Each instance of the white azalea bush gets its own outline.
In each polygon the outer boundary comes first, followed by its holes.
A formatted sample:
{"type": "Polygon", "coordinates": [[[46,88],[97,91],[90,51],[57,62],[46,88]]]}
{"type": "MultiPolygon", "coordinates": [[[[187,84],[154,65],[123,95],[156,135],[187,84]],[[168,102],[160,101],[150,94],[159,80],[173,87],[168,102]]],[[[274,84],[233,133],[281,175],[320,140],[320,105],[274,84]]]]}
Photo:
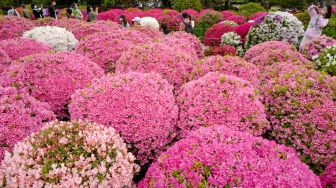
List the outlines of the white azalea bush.
{"type": "Polygon", "coordinates": [[[230,45],[230,46],[234,46],[236,49],[236,51],[237,55],[242,56],[244,55],[244,49],[242,48],[241,39],[240,35],[234,32],[227,32],[229,33],[224,33],[221,37],[221,46],[230,45]]]}
{"type": "Polygon", "coordinates": [[[239,25],[239,24],[236,23],[236,22],[229,20],[225,20],[221,22],[223,24],[233,26],[235,27],[239,25]]]}
{"type": "Polygon", "coordinates": [[[317,56],[313,56],[313,58],[312,58],[316,65],[317,69],[321,70],[328,73],[333,76],[336,76],[336,45],[335,45],[328,47],[324,50],[317,56]]]}
{"type": "Polygon", "coordinates": [[[77,46],[78,42],[78,41],[72,33],[64,28],[53,26],[45,26],[41,27],[36,27],[24,33],[23,36],[25,38],[29,38],[40,42],[48,45],[57,51],[71,51],[77,46]]]}
{"type": "Polygon", "coordinates": [[[287,12],[282,12],[273,12],[264,17],[264,19],[258,24],[251,28],[247,36],[246,45],[247,49],[255,45],[268,41],[283,41],[292,44],[297,47],[299,46],[300,42],[303,37],[304,33],[304,27],[301,21],[299,20],[293,15],[287,12]]]}
{"type": "Polygon", "coordinates": [[[140,25],[143,26],[147,26],[151,27],[155,29],[159,29],[160,27],[159,23],[155,18],[151,17],[142,17],[140,20],[140,25]]]}

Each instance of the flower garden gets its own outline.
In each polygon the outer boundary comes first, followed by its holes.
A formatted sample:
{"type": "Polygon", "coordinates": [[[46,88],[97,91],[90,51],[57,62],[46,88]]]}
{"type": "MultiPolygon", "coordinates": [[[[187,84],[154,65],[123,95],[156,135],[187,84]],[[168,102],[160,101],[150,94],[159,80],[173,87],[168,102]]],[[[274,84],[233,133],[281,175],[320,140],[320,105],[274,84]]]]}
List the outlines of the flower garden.
{"type": "Polygon", "coordinates": [[[114,9],[99,13],[97,21],[91,23],[65,18],[57,20],[46,18],[34,21],[16,17],[0,16],[0,187],[137,187],[141,188],[188,187],[273,187],[336,188],[336,40],[324,34],[299,52],[298,48],[304,33],[304,24],[295,16],[287,12],[244,12],[240,14],[227,11],[220,12],[210,9],[196,10],[188,9],[180,12],[170,9],[157,9],[143,10],[131,8],[126,10],[114,9]],[[208,27],[203,37],[177,31],[183,11],[192,15],[198,27],[208,27]],[[120,14],[124,14],[130,23],[133,17],[146,17],[140,25],[125,29],[117,23],[120,14]],[[173,32],[165,36],[159,29],[160,23],[166,23],[173,32]]]}

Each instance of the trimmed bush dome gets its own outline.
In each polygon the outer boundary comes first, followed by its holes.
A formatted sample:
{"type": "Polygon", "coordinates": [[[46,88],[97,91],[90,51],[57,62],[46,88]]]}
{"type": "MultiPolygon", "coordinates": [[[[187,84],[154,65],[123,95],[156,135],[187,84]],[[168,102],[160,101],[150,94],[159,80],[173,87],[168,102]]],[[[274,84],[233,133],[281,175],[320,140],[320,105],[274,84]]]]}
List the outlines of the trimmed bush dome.
{"type": "Polygon", "coordinates": [[[255,135],[261,135],[269,127],[266,118],[265,111],[262,104],[259,100],[259,96],[255,93],[254,89],[249,82],[237,77],[223,74],[218,72],[212,72],[197,80],[188,83],[182,87],[181,92],[178,98],[178,102],[180,107],[180,118],[178,125],[181,130],[181,136],[184,137],[192,130],[202,127],[214,126],[222,124],[236,130],[251,132],[255,135]]]}
{"type": "MultiPolygon", "coordinates": [[[[24,92],[20,92],[16,89],[11,87],[0,87],[0,151],[0,161],[2,161],[4,154],[5,150],[11,151],[13,148],[15,143],[23,139],[28,136],[33,132],[38,131],[42,127],[42,123],[55,119],[54,113],[50,110],[50,106],[46,103],[42,103],[38,101],[24,92]]],[[[1,180],[0,183],[1,186],[1,180]]]]}
{"type": "Polygon", "coordinates": [[[226,33],[231,32],[232,32],[236,29],[233,26],[222,23],[219,23],[214,25],[205,33],[204,44],[208,46],[219,46],[221,42],[221,36],[226,33]]]}
{"type": "Polygon", "coordinates": [[[142,17],[140,20],[140,24],[141,26],[145,26],[153,28],[159,30],[160,26],[158,22],[155,18],[151,17],[142,17]]]}
{"type": "Polygon", "coordinates": [[[323,187],[329,188],[327,187],[334,188],[336,187],[336,160],[332,162],[327,166],[327,167],[323,173],[323,174],[320,175],[321,182],[323,187]]]}
{"type": "Polygon", "coordinates": [[[336,157],[336,140],[334,127],[336,120],[336,78],[332,78],[325,74],[299,66],[283,63],[269,67],[261,79],[260,91],[264,95],[263,102],[267,111],[267,116],[271,123],[271,131],[270,135],[281,144],[285,144],[295,148],[301,156],[303,161],[310,165],[316,172],[319,172],[336,157]]]}
{"type": "Polygon", "coordinates": [[[24,33],[22,37],[27,38],[33,39],[50,46],[51,47],[55,50],[58,51],[69,51],[73,50],[76,46],[78,42],[78,41],[72,33],[63,28],[58,27],[54,26],[47,26],[43,27],[36,27],[24,33]]]}
{"type": "Polygon", "coordinates": [[[86,58],[73,53],[65,52],[60,52],[53,54],[37,54],[25,57],[15,62],[6,70],[1,74],[0,84],[7,86],[12,86],[28,91],[31,95],[44,102],[48,102],[51,106],[53,111],[60,117],[66,116],[67,106],[67,102],[70,98],[71,94],[77,89],[83,88],[87,84],[94,78],[103,76],[103,70],[97,65],[86,58]]]}
{"type": "Polygon", "coordinates": [[[322,36],[315,39],[310,43],[305,46],[304,47],[301,52],[305,57],[309,59],[313,59],[314,55],[316,58],[322,51],[328,47],[330,47],[334,45],[336,45],[336,40],[330,37],[328,37],[324,35],[322,35],[322,36]]]}
{"type": "Polygon", "coordinates": [[[2,73],[2,72],[5,68],[9,66],[12,60],[11,60],[6,52],[0,47],[0,73],[2,73]]]}
{"type": "Polygon", "coordinates": [[[28,30],[29,30],[35,26],[30,20],[23,18],[22,18],[15,16],[2,16],[4,17],[0,17],[0,40],[10,39],[18,37],[21,37],[24,32],[28,30]]]}
{"type": "Polygon", "coordinates": [[[82,90],[77,90],[72,97],[72,102],[70,106],[71,119],[76,119],[85,118],[114,128],[121,133],[121,135],[125,140],[141,165],[145,164],[156,158],[161,152],[165,150],[175,137],[176,125],[178,114],[178,110],[173,93],[173,87],[158,74],[129,73],[120,75],[109,75],[93,81],[92,85],[82,90]]]}
{"type": "Polygon", "coordinates": [[[1,167],[0,174],[0,185],[8,187],[92,187],[131,187],[134,174],[139,168],[134,162],[135,158],[132,154],[127,152],[127,147],[117,132],[112,128],[107,128],[95,123],[83,122],[59,122],[55,121],[43,126],[42,130],[32,135],[15,145],[14,149],[12,154],[7,153],[1,167]]]}
{"type": "Polygon", "coordinates": [[[309,170],[308,166],[301,162],[294,150],[285,146],[279,145],[272,141],[265,140],[259,137],[254,137],[250,134],[227,129],[225,124],[218,126],[210,128],[201,128],[193,133],[185,139],[178,142],[161,155],[155,163],[149,169],[144,180],[139,184],[138,188],[157,187],[172,187],[176,188],[191,187],[298,187],[321,188],[321,184],[319,179],[313,172],[309,170]]]}

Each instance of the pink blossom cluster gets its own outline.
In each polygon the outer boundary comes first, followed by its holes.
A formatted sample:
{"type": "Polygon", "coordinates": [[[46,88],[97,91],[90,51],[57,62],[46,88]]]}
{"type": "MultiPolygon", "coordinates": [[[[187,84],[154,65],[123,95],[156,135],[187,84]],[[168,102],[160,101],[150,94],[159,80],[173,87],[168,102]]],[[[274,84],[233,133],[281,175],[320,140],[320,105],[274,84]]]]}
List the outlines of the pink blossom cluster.
{"type": "Polygon", "coordinates": [[[11,86],[28,91],[33,96],[39,100],[50,104],[54,112],[60,117],[66,116],[67,107],[67,103],[72,93],[76,90],[82,88],[94,78],[103,76],[104,72],[100,67],[86,58],[74,53],[60,52],[61,53],[47,54],[37,54],[24,57],[13,63],[1,74],[0,85],[11,86]]]}
{"type": "Polygon", "coordinates": [[[216,55],[218,56],[211,56],[196,62],[194,67],[193,70],[194,79],[197,79],[201,77],[210,72],[217,72],[217,71],[225,74],[239,77],[247,81],[250,81],[251,84],[254,85],[258,84],[259,82],[258,76],[260,73],[259,69],[253,64],[247,62],[239,57],[235,56],[236,57],[228,56],[220,56],[216,55]]]}
{"type": "Polygon", "coordinates": [[[224,33],[233,32],[235,31],[235,27],[221,23],[218,23],[214,25],[207,30],[204,37],[204,44],[208,46],[219,46],[221,42],[221,37],[224,33]]]}
{"type": "Polygon", "coordinates": [[[245,23],[246,21],[246,17],[239,15],[233,15],[228,17],[224,20],[227,20],[232,21],[240,25],[241,24],[245,23]]]}
{"type": "Polygon", "coordinates": [[[143,34],[149,38],[154,39],[160,39],[164,38],[164,36],[163,32],[162,32],[157,29],[152,28],[154,27],[146,26],[134,26],[132,29],[142,34],[143,34]]]}
{"type": "Polygon", "coordinates": [[[84,89],[76,91],[72,98],[72,102],[69,108],[72,119],[78,119],[85,118],[105,125],[106,126],[115,128],[121,135],[141,165],[143,165],[157,158],[160,153],[165,150],[175,137],[176,125],[178,114],[178,110],[173,93],[173,87],[157,73],[146,74],[131,72],[132,73],[122,74],[108,75],[99,79],[94,80],[90,86],[84,89]]]}
{"type": "Polygon", "coordinates": [[[11,61],[12,61],[7,53],[0,47],[0,73],[2,73],[4,69],[10,65],[11,61]]]}
{"type": "Polygon", "coordinates": [[[236,15],[230,11],[225,10],[227,11],[222,11],[221,13],[223,16],[224,20],[225,20],[229,17],[236,15]]]}
{"type": "Polygon", "coordinates": [[[46,18],[42,18],[35,20],[33,20],[34,24],[38,27],[43,26],[57,26],[57,25],[59,21],[60,20],[55,19],[51,17],[44,17],[46,18]]]}
{"type": "Polygon", "coordinates": [[[333,127],[336,121],[336,104],[335,100],[336,92],[336,78],[332,78],[327,75],[314,70],[308,69],[302,66],[297,66],[285,63],[280,63],[267,68],[261,79],[260,90],[263,95],[263,103],[267,111],[267,115],[271,125],[271,136],[279,143],[294,147],[301,156],[303,161],[312,166],[315,171],[319,172],[336,157],[336,131],[333,127]]]}
{"type": "Polygon", "coordinates": [[[185,139],[178,142],[161,155],[156,162],[151,165],[145,177],[137,187],[142,188],[157,187],[161,188],[170,186],[175,188],[194,187],[295,187],[322,188],[321,183],[319,179],[299,158],[293,149],[281,145],[277,145],[274,141],[265,140],[259,137],[255,137],[247,133],[231,130],[226,128],[226,123],[221,126],[201,128],[193,133],[185,139]]]}
{"type": "Polygon", "coordinates": [[[132,71],[149,73],[150,72],[156,72],[158,73],[171,84],[178,87],[187,82],[191,79],[190,74],[192,70],[193,66],[193,62],[197,60],[190,54],[185,51],[185,50],[178,47],[170,46],[164,43],[149,43],[131,47],[120,57],[116,64],[116,73],[123,73],[132,71]]]}
{"type": "Polygon", "coordinates": [[[182,13],[186,13],[190,15],[195,19],[198,19],[200,17],[200,13],[198,11],[191,9],[185,9],[187,10],[183,10],[182,13]]]}
{"type": "Polygon", "coordinates": [[[11,87],[0,87],[0,141],[0,163],[4,156],[5,151],[12,151],[13,147],[17,142],[23,140],[27,136],[34,132],[39,130],[42,126],[43,122],[47,122],[55,119],[54,113],[50,110],[50,106],[48,104],[39,102],[34,98],[30,96],[25,92],[20,92],[16,89],[11,87]]]}
{"type": "Polygon", "coordinates": [[[268,16],[268,12],[256,12],[256,13],[250,16],[249,19],[252,20],[256,21],[257,20],[261,18],[266,16],[267,14],[268,16]]]}
{"type": "Polygon", "coordinates": [[[234,55],[238,52],[236,52],[236,48],[234,46],[228,45],[221,45],[223,46],[219,46],[209,47],[209,52],[208,50],[207,55],[212,55],[229,56],[236,56],[234,55]]]}
{"type": "Polygon", "coordinates": [[[40,131],[31,135],[22,141],[16,144],[12,154],[7,153],[2,163],[0,174],[0,186],[3,187],[110,187],[114,188],[129,187],[133,186],[133,176],[139,170],[139,166],[135,162],[135,157],[127,151],[127,147],[120,135],[112,128],[108,128],[98,124],[84,121],[72,122],[61,122],[55,121],[44,125],[40,131]]]}
{"type": "Polygon", "coordinates": [[[324,172],[320,175],[320,179],[323,187],[327,187],[334,188],[336,187],[336,160],[332,162],[326,167],[326,168],[324,172]]]}
{"type": "Polygon", "coordinates": [[[310,43],[305,46],[304,47],[301,51],[301,52],[306,58],[311,59],[314,57],[312,56],[318,56],[321,52],[322,51],[328,47],[336,45],[336,40],[330,37],[323,35],[321,37],[317,38],[310,43]]]}
{"type": "Polygon", "coordinates": [[[0,40],[11,39],[17,37],[21,37],[24,32],[29,30],[35,26],[33,22],[27,19],[15,16],[2,16],[4,17],[0,17],[0,40]]]}
{"type": "Polygon", "coordinates": [[[254,58],[260,55],[261,53],[266,51],[266,52],[278,50],[293,51],[295,50],[294,46],[293,46],[286,42],[278,41],[266,41],[268,42],[261,43],[254,46],[248,49],[245,54],[244,57],[245,60],[249,61],[254,58]]]}
{"type": "Polygon", "coordinates": [[[228,75],[218,72],[210,72],[200,79],[192,81],[183,86],[177,100],[180,107],[180,113],[178,126],[181,130],[181,137],[185,137],[191,131],[201,127],[206,127],[220,125],[226,125],[230,128],[241,131],[246,131],[256,135],[261,135],[269,128],[266,118],[265,110],[262,104],[259,100],[259,96],[255,91],[254,87],[248,82],[235,76],[228,75]]]}

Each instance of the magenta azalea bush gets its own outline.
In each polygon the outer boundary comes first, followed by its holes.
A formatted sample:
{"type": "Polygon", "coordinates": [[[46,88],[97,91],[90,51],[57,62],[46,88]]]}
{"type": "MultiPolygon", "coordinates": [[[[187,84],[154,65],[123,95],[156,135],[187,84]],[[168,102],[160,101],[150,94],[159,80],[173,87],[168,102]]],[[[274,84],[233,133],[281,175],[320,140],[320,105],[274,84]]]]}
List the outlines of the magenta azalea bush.
{"type": "Polygon", "coordinates": [[[65,52],[59,52],[61,53],[49,54],[38,54],[27,56],[12,63],[12,65],[1,74],[0,84],[7,86],[12,86],[27,91],[39,100],[50,104],[54,112],[60,117],[66,117],[67,103],[72,93],[76,90],[82,88],[94,78],[103,76],[104,73],[102,69],[88,59],[77,54],[65,52]]]}
{"type": "Polygon", "coordinates": [[[328,187],[332,188],[336,187],[336,160],[332,162],[327,166],[327,167],[324,172],[320,175],[320,179],[323,187],[328,187]]]}
{"type": "Polygon", "coordinates": [[[253,21],[259,20],[259,19],[264,17],[268,15],[268,12],[257,12],[253,14],[248,18],[251,20],[255,20],[253,21]]]}
{"type": "Polygon", "coordinates": [[[15,145],[12,154],[6,153],[5,159],[2,162],[0,173],[0,186],[5,187],[108,187],[116,188],[123,187],[130,187],[133,185],[132,178],[139,168],[134,162],[135,158],[131,153],[128,153],[126,145],[116,131],[112,128],[108,128],[98,124],[80,121],[78,122],[61,122],[55,121],[43,126],[41,131],[33,134],[15,145]]]}
{"type": "Polygon", "coordinates": [[[301,51],[301,52],[305,57],[309,59],[313,59],[314,55],[316,57],[324,50],[328,47],[330,47],[336,45],[336,40],[330,37],[323,35],[321,37],[317,38],[310,43],[305,46],[304,47],[301,51]]]}
{"type": "Polygon", "coordinates": [[[336,131],[334,127],[336,120],[336,78],[331,78],[322,73],[299,66],[283,63],[273,65],[267,69],[261,79],[260,89],[264,100],[263,102],[267,111],[267,116],[271,123],[271,136],[279,143],[294,147],[300,155],[303,161],[310,165],[316,172],[319,172],[336,157],[336,136],[335,138],[336,131]]]}
{"type": "Polygon", "coordinates": [[[42,103],[38,101],[24,92],[20,92],[16,89],[11,87],[0,87],[0,133],[0,163],[4,156],[5,151],[12,151],[13,147],[17,142],[23,140],[27,136],[41,128],[43,123],[55,119],[54,113],[50,110],[50,106],[46,103],[42,103]]]}
{"type": "Polygon", "coordinates": [[[220,73],[221,72],[212,72],[199,79],[190,82],[183,86],[177,100],[180,107],[180,113],[178,126],[181,130],[181,137],[185,137],[191,131],[200,127],[204,127],[222,125],[226,125],[230,128],[241,131],[246,131],[256,135],[260,135],[264,133],[268,127],[268,123],[266,119],[265,110],[262,104],[259,100],[259,96],[255,92],[255,90],[250,83],[240,78],[220,73]]]}
{"type": "Polygon", "coordinates": [[[2,16],[4,17],[0,17],[0,40],[10,39],[18,37],[21,37],[24,32],[29,30],[35,26],[34,23],[27,19],[15,16],[2,16]]]}
{"type": "Polygon", "coordinates": [[[0,47],[0,73],[2,73],[2,72],[5,68],[9,66],[12,60],[10,59],[8,54],[0,47]]]}
{"type": "Polygon", "coordinates": [[[148,72],[156,72],[160,74],[163,78],[168,80],[168,82],[177,87],[179,87],[190,80],[190,74],[192,70],[193,62],[197,60],[189,54],[184,50],[173,46],[169,46],[164,43],[149,43],[131,47],[119,58],[116,64],[116,73],[123,73],[133,71],[150,73],[148,72]]]}
{"type": "Polygon", "coordinates": [[[206,47],[210,50],[206,51],[207,56],[208,55],[212,55],[229,56],[235,56],[235,55],[237,52],[235,47],[230,45],[222,45],[223,46],[206,47]]]}
{"type": "Polygon", "coordinates": [[[208,46],[219,46],[221,42],[221,36],[225,33],[232,32],[236,29],[233,26],[221,23],[218,23],[209,28],[205,34],[204,39],[204,44],[208,46]]]}
{"type": "Polygon", "coordinates": [[[135,26],[131,28],[138,32],[143,34],[148,37],[154,39],[164,38],[164,36],[163,32],[162,32],[157,29],[155,29],[149,26],[135,26]]]}
{"type": "Polygon", "coordinates": [[[165,150],[175,137],[176,125],[178,114],[178,110],[173,93],[173,87],[158,74],[129,73],[125,74],[108,75],[96,80],[88,87],[84,89],[76,91],[72,98],[72,102],[69,107],[72,119],[78,119],[85,118],[105,125],[106,126],[115,128],[121,135],[141,165],[145,164],[156,158],[161,152],[165,150]]]}
{"type": "Polygon", "coordinates": [[[265,140],[259,137],[255,137],[247,133],[227,129],[225,123],[223,126],[219,126],[199,129],[186,138],[178,142],[161,155],[158,159],[149,169],[144,180],[142,180],[138,186],[139,188],[160,187],[172,187],[176,188],[193,187],[294,187],[321,188],[321,184],[319,179],[313,172],[309,170],[308,166],[302,163],[293,149],[277,144],[273,141],[265,140]]]}

